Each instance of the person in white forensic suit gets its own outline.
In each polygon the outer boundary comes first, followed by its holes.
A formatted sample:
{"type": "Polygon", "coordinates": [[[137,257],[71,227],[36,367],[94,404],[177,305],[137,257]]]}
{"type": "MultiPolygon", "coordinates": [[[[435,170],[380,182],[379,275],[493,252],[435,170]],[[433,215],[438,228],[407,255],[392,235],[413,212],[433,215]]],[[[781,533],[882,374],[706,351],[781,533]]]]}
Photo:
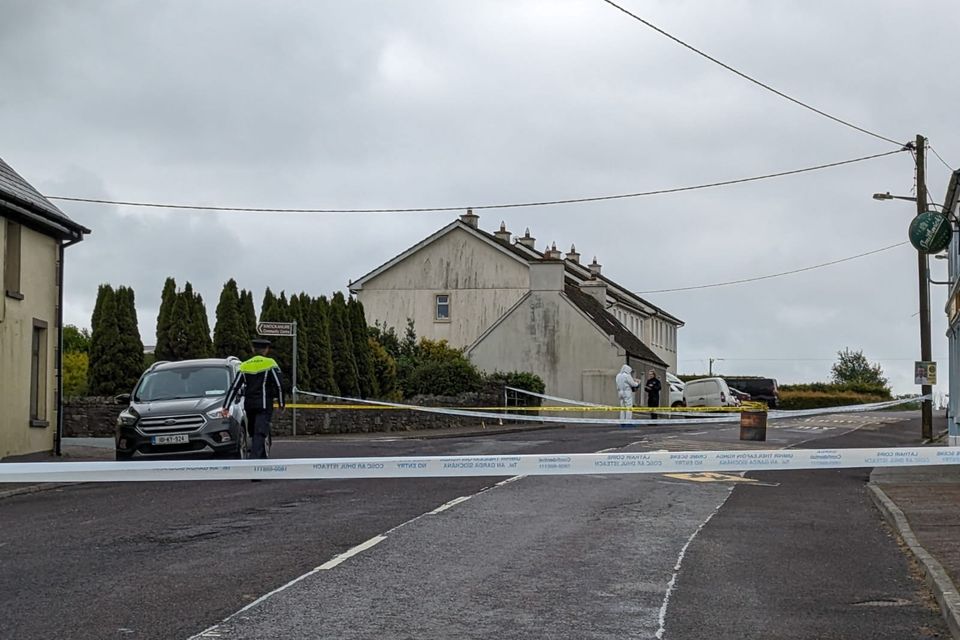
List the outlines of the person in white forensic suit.
{"type": "Polygon", "coordinates": [[[633,377],[633,368],[624,363],[616,377],[616,383],[620,407],[621,407],[620,415],[621,427],[626,427],[631,426],[625,422],[632,418],[632,408],[634,404],[634,393],[641,383],[633,377]]]}

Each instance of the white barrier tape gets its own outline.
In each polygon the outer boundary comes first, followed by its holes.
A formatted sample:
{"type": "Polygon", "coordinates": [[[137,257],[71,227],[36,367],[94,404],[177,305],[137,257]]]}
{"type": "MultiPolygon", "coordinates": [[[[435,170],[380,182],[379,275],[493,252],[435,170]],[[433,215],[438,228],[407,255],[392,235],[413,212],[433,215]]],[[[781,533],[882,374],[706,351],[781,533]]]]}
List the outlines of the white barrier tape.
{"type": "Polygon", "coordinates": [[[599,404],[573,400],[565,398],[547,395],[512,387],[507,386],[506,389],[511,391],[528,395],[542,399],[558,402],[562,404],[566,404],[578,406],[586,406],[593,407],[604,406],[599,404]]]}
{"type": "Polygon", "coordinates": [[[0,464],[0,482],[129,482],[210,480],[412,478],[557,475],[640,474],[656,473],[785,470],[960,465],[960,447],[908,447],[847,449],[653,452],[585,454],[330,458],[262,460],[245,460],[217,463],[205,461],[66,462],[18,463],[0,464]]]}
{"type": "MultiPolygon", "coordinates": [[[[580,418],[556,416],[530,415],[496,412],[491,412],[435,407],[430,407],[352,398],[297,390],[299,394],[354,403],[360,403],[397,408],[402,408],[417,411],[462,417],[481,418],[487,418],[493,420],[509,420],[545,423],[568,424],[591,424],[612,426],[629,424],[634,426],[645,425],[663,424],[664,420],[652,419],[635,419],[621,420],[614,418],[580,418]]],[[[678,419],[669,421],[671,425],[712,423],[719,422],[739,422],[739,414],[732,413],[721,417],[709,417],[693,419],[678,419]]]]}
{"type": "MultiPolygon", "coordinates": [[[[721,423],[738,423],[740,419],[738,412],[721,415],[707,413],[693,415],[703,415],[708,417],[656,419],[649,418],[621,420],[617,418],[580,418],[476,411],[438,407],[431,407],[353,398],[298,390],[299,394],[353,403],[359,403],[463,417],[486,418],[493,420],[507,420],[562,424],[591,424],[612,426],[623,425],[640,426],[669,424],[674,425],[721,423]]],[[[862,412],[892,407],[901,404],[916,402],[919,398],[911,398],[868,404],[793,411],[768,411],[768,419],[773,420],[839,413],[862,412]]],[[[679,414],[673,413],[657,413],[662,416],[679,414]]],[[[645,414],[649,412],[636,411],[645,414]]]]}
{"type": "Polygon", "coordinates": [[[904,399],[899,399],[881,402],[856,405],[849,405],[825,408],[797,410],[772,410],[768,412],[769,418],[785,418],[815,415],[841,413],[852,413],[885,409],[904,404],[912,403],[933,398],[930,395],[904,399]]]}

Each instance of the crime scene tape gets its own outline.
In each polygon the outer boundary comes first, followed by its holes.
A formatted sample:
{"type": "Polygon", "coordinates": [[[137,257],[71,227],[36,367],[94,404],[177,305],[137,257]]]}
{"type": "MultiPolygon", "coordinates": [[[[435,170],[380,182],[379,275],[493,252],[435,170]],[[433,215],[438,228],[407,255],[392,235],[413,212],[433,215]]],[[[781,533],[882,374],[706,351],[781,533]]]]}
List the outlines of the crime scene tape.
{"type": "MultiPolygon", "coordinates": [[[[507,419],[517,421],[564,424],[634,425],[644,425],[661,424],[661,421],[654,419],[628,419],[584,418],[534,415],[470,410],[459,408],[421,406],[352,398],[304,391],[298,389],[296,393],[356,404],[366,404],[381,407],[390,407],[437,414],[495,420],[507,419]]],[[[714,417],[670,419],[670,424],[674,425],[725,422],[734,422],[739,420],[739,415],[731,415],[714,417]]],[[[638,408],[632,408],[633,411],[639,412],[638,408]]]]}
{"type": "Polygon", "coordinates": [[[513,392],[527,395],[555,402],[560,402],[566,404],[582,406],[603,406],[598,404],[564,398],[542,394],[526,390],[508,386],[506,386],[505,389],[513,392]]]}
{"type": "MultiPolygon", "coordinates": [[[[536,415],[526,415],[519,413],[505,413],[498,411],[472,410],[464,408],[432,407],[354,398],[298,390],[299,394],[343,402],[353,405],[370,405],[376,407],[402,409],[463,417],[486,418],[493,420],[507,419],[517,421],[564,424],[629,425],[633,426],[650,425],[664,425],[664,420],[649,418],[632,418],[628,419],[610,418],[586,418],[536,415]]],[[[768,411],[768,418],[772,420],[838,413],[861,412],[888,408],[903,404],[915,402],[930,397],[924,397],[894,400],[860,405],[805,410],[783,411],[768,411]]],[[[734,410],[718,417],[714,412],[721,408],[713,407],[704,407],[703,417],[689,417],[692,410],[702,408],[682,408],[677,417],[670,416],[669,424],[674,425],[719,423],[739,421],[742,407],[729,407],[734,410]]],[[[665,408],[631,407],[630,411],[643,414],[655,413],[660,414],[665,408]]],[[[332,408],[340,408],[345,405],[328,405],[332,408]]],[[[611,407],[612,410],[621,411],[622,407],[611,407]]],[[[588,406],[578,410],[590,410],[588,406]]]]}
{"type": "Polygon", "coordinates": [[[419,478],[458,477],[646,474],[689,472],[788,470],[923,466],[960,464],[960,447],[906,447],[845,449],[655,452],[529,455],[372,457],[257,460],[239,460],[220,463],[207,461],[62,462],[0,463],[0,483],[21,482],[132,482],[279,479],[287,480],[306,479],[419,478]]]}

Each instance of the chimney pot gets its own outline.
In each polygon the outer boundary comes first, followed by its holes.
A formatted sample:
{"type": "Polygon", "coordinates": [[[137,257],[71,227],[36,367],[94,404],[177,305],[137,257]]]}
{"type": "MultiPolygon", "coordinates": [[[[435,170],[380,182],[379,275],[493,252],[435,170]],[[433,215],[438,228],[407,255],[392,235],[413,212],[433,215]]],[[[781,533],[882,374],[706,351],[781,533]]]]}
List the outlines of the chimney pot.
{"type": "Polygon", "coordinates": [[[498,240],[509,244],[512,234],[506,229],[505,222],[501,221],[500,229],[494,233],[495,236],[498,240]]]}
{"type": "Polygon", "coordinates": [[[533,249],[535,248],[535,238],[530,235],[530,230],[528,226],[525,231],[525,235],[517,239],[518,243],[528,248],[533,249]]]}
{"type": "Polygon", "coordinates": [[[577,264],[579,264],[580,253],[576,252],[575,245],[572,244],[570,251],[566,255],[566,259],[567,259],[577,264]]]}
{"type": "Polygon", "coordinates": [[[556,244],[557,243],[553,242],[549,250],[546,252],[544,258],[552,260],[561,260],[562,256],[561,252],[556,248],[556,244]]]}
{"type": "Polygon", "coordinates": [[[602,266],[597,262],[596,256],[594,256],[593,261],[589,266],[590,272],[592,277],[595,278],[601,275],[601,270],[602,266]]]}

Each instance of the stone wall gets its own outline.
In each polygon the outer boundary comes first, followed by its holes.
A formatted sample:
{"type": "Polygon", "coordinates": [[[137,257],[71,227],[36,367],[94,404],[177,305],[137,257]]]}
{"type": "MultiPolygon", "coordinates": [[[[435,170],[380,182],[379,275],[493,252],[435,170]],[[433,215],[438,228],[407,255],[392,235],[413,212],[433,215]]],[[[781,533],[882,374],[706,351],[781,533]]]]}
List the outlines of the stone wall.
{"type": "MultiPolygon", "coordinates": [[[[302,409],[297,412],[297,435],[337,434],[410,431],[490,424],[496,420],[455,416],[399,409],[367,409],[359,410],[341,409],[302,409]]],[[[124,406],[114,403],[113,398],[73,398],[64,401],[64,437],[113,437],[117,417],[124,406]]],[[[419,396],[407,403],[420,406],[451,407],[502,406],[503,400],[501,392],[463,394],[455,397],[419,396]]],[[[288,410],[282,413],[274,412],[273,433],[277,435],[290,435],[292,431],[292,411],[288,410]]],[[[314,403],[310,397],[300,397],[299,403],[314,403]]]]}
{"type": "Polygon", "coordinates": [[[79,398],[65,398],[63,408],[63,425],[65,437],[105,437],[114,435],[117,418],[124,406],[116,403],[112,397],[81,397],[79,398]]]}

